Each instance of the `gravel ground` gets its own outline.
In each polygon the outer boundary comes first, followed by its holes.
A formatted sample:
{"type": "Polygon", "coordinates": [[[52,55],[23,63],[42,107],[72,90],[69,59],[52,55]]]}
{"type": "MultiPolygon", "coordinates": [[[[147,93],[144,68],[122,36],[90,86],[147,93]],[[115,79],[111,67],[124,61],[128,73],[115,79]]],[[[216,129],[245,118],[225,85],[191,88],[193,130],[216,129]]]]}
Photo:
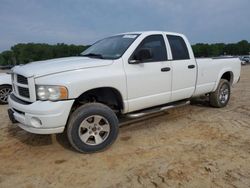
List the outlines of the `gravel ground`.
{"type": "Polygon", "coordinates": [[[63,135],[45,135],[41,136],[28,133],[11,124],[7,117],[6,106],[0,106],[0,187],[71,187],[125,187],[232,187],[250,187],[250,66],[243,66],[241,80],[233,89],[231,99],[227,108],[219,109],[209,107],[206,102],[198,102],[181,108],[170,110],[162,115],[122,127],[118,138],[114,145],[104,152],[93,154],[80,154],[72,150],[63,135]]]}

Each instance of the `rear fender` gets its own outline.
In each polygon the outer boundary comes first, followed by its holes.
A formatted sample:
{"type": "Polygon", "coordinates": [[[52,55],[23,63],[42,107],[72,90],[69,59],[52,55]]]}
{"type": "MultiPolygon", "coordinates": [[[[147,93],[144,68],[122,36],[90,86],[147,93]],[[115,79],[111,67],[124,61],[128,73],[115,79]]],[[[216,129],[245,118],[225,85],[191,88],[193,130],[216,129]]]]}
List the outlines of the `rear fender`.
{"type": "Polygon", "coordinates": [[[232,72],[233,73],[232,69],[230,68],[224,68],[219,72],[218,76],[216,80],[215,86],[214,86],[213,90],[214,92],[217,88],[222,77],[224,73],[228,72],[232,72]]]}

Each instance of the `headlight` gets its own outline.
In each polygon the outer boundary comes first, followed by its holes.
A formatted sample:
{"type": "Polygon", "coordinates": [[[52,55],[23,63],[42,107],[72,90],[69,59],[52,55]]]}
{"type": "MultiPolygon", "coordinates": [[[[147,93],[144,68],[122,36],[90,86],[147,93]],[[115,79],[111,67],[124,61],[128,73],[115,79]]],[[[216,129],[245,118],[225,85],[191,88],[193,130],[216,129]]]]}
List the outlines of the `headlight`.
{"type": "Polygon", "coordinates": [[[62,86],[47,86],[39,85],[35,87],[37,88],[36,89],[37,97],[40,100],[49,100],[53,101],[67,99],[68,97],[68,92],[66,87],[62,86]]]}

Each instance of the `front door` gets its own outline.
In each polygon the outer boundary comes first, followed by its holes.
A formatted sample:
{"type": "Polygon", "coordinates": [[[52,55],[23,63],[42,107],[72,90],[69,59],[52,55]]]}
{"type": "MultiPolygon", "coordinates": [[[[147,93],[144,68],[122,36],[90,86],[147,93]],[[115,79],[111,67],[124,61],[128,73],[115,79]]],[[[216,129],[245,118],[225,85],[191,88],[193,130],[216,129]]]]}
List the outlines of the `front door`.
{"type": "Polygon", "coordinates": [[[124,62],[125,66],[125,71],[127,79],[128,100],[129,108],[129,112],[134,111],[166,103],[170,101],[171,93],[171,75],[172,77],[171,61],[167,61],[167,54],[165,42],[163,36],[164,35],[152,35],[145,37],[139,45],[131,56],[129,60],[134,60],[137,53],[141,50],[146,49],[151,52],[152,57],[148,60],[142,61],[136,64],[129,64],[128,62],[124,62]]]}

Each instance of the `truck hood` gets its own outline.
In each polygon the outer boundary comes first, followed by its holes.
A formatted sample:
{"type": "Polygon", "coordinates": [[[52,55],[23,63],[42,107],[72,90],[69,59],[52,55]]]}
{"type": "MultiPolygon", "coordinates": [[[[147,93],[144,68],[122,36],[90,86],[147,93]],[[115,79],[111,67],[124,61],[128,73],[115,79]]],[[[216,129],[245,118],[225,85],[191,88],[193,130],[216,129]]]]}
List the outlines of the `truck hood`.
{"type": "Polygon", "coordinates": [[[12,69],[14,73],[17,73],[22,75],[26,77],[39,77],[51,74],[54,74],[69,71],[80,69],[91,68],[96,67],[105,66],[109,65],[113,63],[113,60],[98,59],[86,57],[68,57],[66,58],[61,58],[42,61],[33,62],[25,65],[22,65],[16,66],[12,69]]]}

